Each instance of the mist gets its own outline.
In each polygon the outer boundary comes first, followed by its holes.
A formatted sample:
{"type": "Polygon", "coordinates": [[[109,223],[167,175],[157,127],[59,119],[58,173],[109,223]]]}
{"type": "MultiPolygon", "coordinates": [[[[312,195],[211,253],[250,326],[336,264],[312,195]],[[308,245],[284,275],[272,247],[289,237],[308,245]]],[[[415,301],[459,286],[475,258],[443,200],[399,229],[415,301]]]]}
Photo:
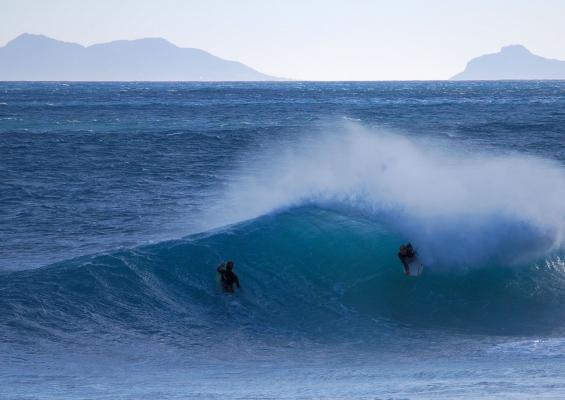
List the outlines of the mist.
{"type": "Polygon", "coordinates": [[[235,175],[219,204],[212,206],[205,218],[207,228],[235,223],[290,208],[308,205],[337,209],[371,218],[415,244],[425,262],[444,266],[495,263],[521,263],[563,248],[565,223],[565,170],[556,162],[524,155],[466,151],[452,143],[426,138],[415,139],[396,133],[367,129],[359,125],[348,123],[320,137],[307,136],[299,144],[283,148],[279,146],[235,175]]]}

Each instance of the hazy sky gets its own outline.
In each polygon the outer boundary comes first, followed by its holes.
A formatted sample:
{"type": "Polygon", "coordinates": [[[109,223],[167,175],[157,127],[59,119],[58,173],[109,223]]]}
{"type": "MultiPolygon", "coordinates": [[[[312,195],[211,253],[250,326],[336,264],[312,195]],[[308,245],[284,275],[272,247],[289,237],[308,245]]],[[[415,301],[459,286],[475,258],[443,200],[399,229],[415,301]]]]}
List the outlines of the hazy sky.
{"type": "Polygon", "coordinates": [[[469,59],[485,53],[491,53],[508,44],[523,44],[536,54],[551,58],[565,59],[565,0],[420,0],[351,0],[347,1],[317,0],[243,0],[239,1],[219,0],[0,0],[0,46],[24,32],[39,33],[61,40],[77,42],[86,45],[120,39],[132,39],[146,37],[164,37],[179,46],[201,48],[223,58],[238,60],[267,74],[297,79],[318,80],[445,79],[461,71],[469,59]]]}

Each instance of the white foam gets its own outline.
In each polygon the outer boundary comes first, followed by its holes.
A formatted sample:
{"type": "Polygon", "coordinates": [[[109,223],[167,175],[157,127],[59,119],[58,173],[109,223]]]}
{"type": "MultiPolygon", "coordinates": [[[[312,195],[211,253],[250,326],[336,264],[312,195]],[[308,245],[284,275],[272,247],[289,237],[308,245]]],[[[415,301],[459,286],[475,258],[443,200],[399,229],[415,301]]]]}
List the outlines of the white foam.
{"type": "Polygon", "coordinates": [[[299,144],[285,148],[275,148],[237,173],[223,200],[205,219],[210,227],[233,223],[263,215],[278,209],[310,203],[319,204],[339,204],[385,220],[390,227],[416,244],[427,263],[449,264],[454,263],[464,264],[484,262],[503,254],[512,254],[517,259],[563,248],[565,225],[565,170],[558,162],[520,155],[499,155],[466,151],[438,141],[428,140],[415,141],[397,134],[368,131],[349,122],[344,129],[320,138],[309,137],[299,144]]]}
{"type": "Polygon", "coordinates": [[[565,338],[540,338],[538,339],[533,339],[509,342],[495,345],[487,351],[488,353],[501,354],[522,355],[535,356],[544,358],[551,357],[562,357],[565,349],[565,338]]]}

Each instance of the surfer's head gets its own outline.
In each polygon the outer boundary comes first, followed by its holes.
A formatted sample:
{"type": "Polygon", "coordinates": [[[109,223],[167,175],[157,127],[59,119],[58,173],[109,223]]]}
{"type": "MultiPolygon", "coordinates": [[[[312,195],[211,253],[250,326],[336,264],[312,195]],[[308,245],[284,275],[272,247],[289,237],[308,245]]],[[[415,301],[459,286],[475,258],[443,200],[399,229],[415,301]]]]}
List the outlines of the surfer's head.
{"type": "Polygon", "coordinates": [[[234,265],[233,261],[229,260],[231,261],[227,261],[226,266],[227,270],[232,270],[234,266],[234,265]]]}

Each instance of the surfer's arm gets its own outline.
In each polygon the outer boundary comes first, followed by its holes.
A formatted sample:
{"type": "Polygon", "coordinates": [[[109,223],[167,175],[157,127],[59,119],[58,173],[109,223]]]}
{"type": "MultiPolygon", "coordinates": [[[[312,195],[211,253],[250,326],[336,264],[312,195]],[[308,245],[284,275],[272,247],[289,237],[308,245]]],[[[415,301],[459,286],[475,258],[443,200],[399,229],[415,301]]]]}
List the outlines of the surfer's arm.
{"type": "Polygon", "coordinates": [[[241,290],[239,279],[237,276],[234,276],[234,282],[239,290],[240,288],[241,290]]]}

